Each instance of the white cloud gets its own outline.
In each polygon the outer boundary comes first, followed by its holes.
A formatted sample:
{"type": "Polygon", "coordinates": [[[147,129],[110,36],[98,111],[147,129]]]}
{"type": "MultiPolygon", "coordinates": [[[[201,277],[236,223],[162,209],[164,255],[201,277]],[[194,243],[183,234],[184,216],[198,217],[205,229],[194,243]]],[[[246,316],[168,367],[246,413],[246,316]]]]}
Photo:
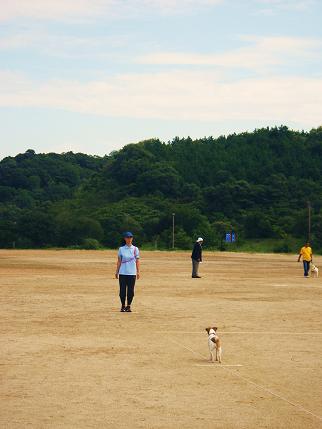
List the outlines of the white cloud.
{"type": "Polygon", "coordinates": [[[57,20],[73,17],[77,18],[85,15],[88,16],[99,14],[104,2],[100,0],[80,0],[74,1],[66,0],[11,0],[1,5],[0,12],[0,20],[8,20],[16,18],[51,19],[59,19],[57,20]]]}
{"type": "Polygon", "coordinates": [[[259,11],[259,13],[270,15],[283,11],[295,11],[299,12],[307,10],[317,4],[317,0],[255,0],[257,4],[261,5],[263,7],[259,11]]]}
{"type": "Polygon", "coordinates": [[[71,20],[88,19],[102,15],[107,16],[128,17],[134,14],[138,15],[142,13],[180,13],[185,14],[190,12],[199,8],[212,6],[220,3],[224,0],[127,0],[129,1],[119,0],[22,0],[11,0],[1,4],[0,13],[0,21],[9,20],[17,18],[28,18],[40,20],[71,20]]]}
{"type": "Polygon", "coordinates": [[[114,76],[103,80],[84,83],[76,81],[51,81],[42,84],[33,82],[20,75],[12,74],[8,72],[0,74],[0,107],[44,107],[111,117],[152,118],[178,120],[211,121],[259,120],[263,123],[275,121],[279,123],[293,122],[305,127],[313,127],[321,122],[322,112],[322,78],[280,77],[260,79],[247,79],[229,83],[223,82],[211,72],[175,72],[148,74],[127,74],[114,76]]]}
{"type": "Polygon", "coordinates": [[[45,56],[52,56],[66,58],[105,58],[110,57],[117,58],[120,54],[120,49],[129,45],[130,41],[130,36],[123,35],[107,36],[74,36],[50,33],[38,30],[26,30],[0,37],[0,50],[5,50],[12,51],[18,49],[31,50],[45,56]]]}
{"type": "Polygon", "coordinates": [[[210,66],[233,67],[259,70],[269,66],[285,63],[290,59],[301,57],[303,61],[308,57],[316,58],[321,49],[322,41],[317,39],[282,37],[245,37],[242,39],[253,43],[249,46],[243,47],[235,50],[223,53],[214,53],[208,54],[173,52],[162,52],[149,54],[139,57],[137,61],[144,64],[171,65],[205,65],[210,66]]]}
{"type": "Polygon", "coordinates": [[[317,2],[314,0],[257,0],[257,2],[261,4],[279,8],[282,9],[292,9],[290,8],[297,9],[304,9],[308,8],[317,2]]]}
{"type": "MultiPolygon", "coordinates": [[[[263,71],[268,67],[291,62],[300,59],[302,64],[306,61],[320,58],[322,39],[299,37],[274,37],[240,36],[240,41],[244,46],[237,49],[229,50],[222,53],[168,52],[153,52],[135,58],[127,57],[127,62],[149,65],[161,65],[214,66],[230,68],[248,69],[258,71],[263,71]]],[[[17,33],[0,37],[0,50],[31,49],[43,55],[70,58],[109,58],[125,60],[121,49],[130,46],[132,42],[131,35],[97,36],[76,36],[48,33],[43,30],[26,29],[17,33]]]]}
{"type": "Polygon", "coordinates": [[[135,0],[131,2],[134,6],[134,8],[153,9],[156,11],[160,11],[164,13],[175,13],[182,12],[183,14],[187,11],[191,10],[195,10],[199,8],[208,7],[219,4],[223,2],[223,0],[135,0]]]}

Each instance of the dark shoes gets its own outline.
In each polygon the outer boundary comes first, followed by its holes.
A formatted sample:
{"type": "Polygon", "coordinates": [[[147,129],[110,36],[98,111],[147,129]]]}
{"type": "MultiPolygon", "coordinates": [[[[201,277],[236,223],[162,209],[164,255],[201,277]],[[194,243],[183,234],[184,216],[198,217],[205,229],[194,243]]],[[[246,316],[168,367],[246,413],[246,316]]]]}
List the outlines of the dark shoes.
{"type": "Polygon", "coordinates": [[[125,307],[125,312],[132,312],[131,309],[131,308],[129,305],[125,307]]]}
{"type": "Polygon", "coordinates": [[[126,307],[122,306],[120,312],[126,312],[126,307]]]}
{"type": "Polygon", "coordinates": [[[192,276],[192,278],[201,278],[201,276],[192,276]]]}

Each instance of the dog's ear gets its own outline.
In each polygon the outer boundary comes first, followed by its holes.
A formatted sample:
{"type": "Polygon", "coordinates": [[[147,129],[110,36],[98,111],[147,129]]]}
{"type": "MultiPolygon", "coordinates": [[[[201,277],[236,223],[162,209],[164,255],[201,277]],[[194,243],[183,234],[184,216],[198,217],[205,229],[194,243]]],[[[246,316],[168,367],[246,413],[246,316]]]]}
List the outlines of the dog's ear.
{"type": "Polygon", "coordinates": [[[205,329],[209,335],[209,332],[211,328],[209,328],[209,327],[205,329]]]}
{"type": "Polygon", "coordinates": [[[217,327],[213,327],[211,328],[215,331],[217,331],[218,328],[217,327]]]}

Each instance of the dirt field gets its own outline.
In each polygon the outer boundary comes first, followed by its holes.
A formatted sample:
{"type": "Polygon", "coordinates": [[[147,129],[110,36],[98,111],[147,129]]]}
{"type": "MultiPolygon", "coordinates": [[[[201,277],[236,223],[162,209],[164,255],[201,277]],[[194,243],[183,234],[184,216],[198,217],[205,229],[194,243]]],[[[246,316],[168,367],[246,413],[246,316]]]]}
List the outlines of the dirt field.
{"type": "MultiPolygon", "coordinates": [[[[1,312],[0,387],[0,428],[156,428],[160,429],[269,428],[322,428],[322,278],[302,278],[302,264],[297,264],[296,256],[206,253],[200,269],[201,279],[191,279],[189,253],[142,252],[142,277],[137,283],[132,313],[119,313],[118,284],[114,277],[116,251],[0,251],[1,312]],[[214,324],[218,326],[223,345],[223,364],[208,364],[207,336],[204,327],[214,324]]],[[[316,258],[316,264],[322,266],[322,258],[316,258]]]]}

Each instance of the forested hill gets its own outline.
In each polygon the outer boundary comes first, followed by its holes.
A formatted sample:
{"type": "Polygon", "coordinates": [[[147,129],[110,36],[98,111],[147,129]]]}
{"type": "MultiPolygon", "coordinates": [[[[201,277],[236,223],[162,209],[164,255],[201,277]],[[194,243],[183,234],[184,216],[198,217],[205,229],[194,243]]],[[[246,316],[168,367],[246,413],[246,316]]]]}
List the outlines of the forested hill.
{"type": "Polygon", "coordinates": [[[306,209],[308,200],[312,206],[312,237],[316,248],[322,248],[322,127],[306,132],[294,132],[285,127],[256,130],[252,133],[235,134],[215,139],[210,137],[197,140],[175,138],[172,142],[163,143],[156,139],[128,145],[121,150],[102,158],[79,154],[37,154],[31,150],[13,157],[7,157],[0,162],[0,247],[27,247],[89,245],[101,244],[112,248],[119,244],[121,230],[132,230],[140,244],[157,245],[160,249],[171,246],[172,213],[175,213],[176,243],[177,248],[189,248],[197,235],[205,236],[207,245],[215,247],[219,246],[225,230],[235,229],[240,241],[257,238],[272,238],[288,240],[293,237],[306,238],[307,224],[306,209]]]}

